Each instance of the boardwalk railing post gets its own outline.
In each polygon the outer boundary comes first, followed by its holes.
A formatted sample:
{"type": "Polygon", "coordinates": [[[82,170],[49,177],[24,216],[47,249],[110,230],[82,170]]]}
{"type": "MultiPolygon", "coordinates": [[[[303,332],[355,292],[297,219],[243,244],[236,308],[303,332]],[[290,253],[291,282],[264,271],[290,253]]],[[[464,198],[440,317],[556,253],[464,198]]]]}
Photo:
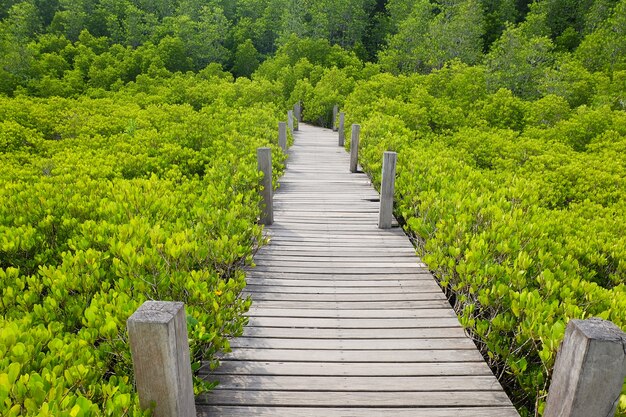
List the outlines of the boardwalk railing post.
{"type": "Polygon", "coordinates": [[[334,105],[333,109],[332,124],[332,129],[333,131],[337,131],[338,130],[337,125],[338,107],[338,105],[334,105]]]}
{"type": "Polygon", "coordinates": [[[271,225],[273,222],[273,211],[272,166],[271,149],[266,147],[257,148],[258,171],[263,172],[263,177],[261,181],[262,191],[261,189],[262,203],[262,212],[260,220],[260,224],[271,225]]]}
{"type": "MultiPolygon", "coordinates": [[[[294,113],[295,119],[298,123],[301,122],[301,103],[299,100],[294,106],[294,113]]],[[[296,130],[298,130],[298,128],[296,125],[296,130]]]]}
{"type": "Polygon", "coordinates": [[[147,409],[155,404],[154,417],[195,417],[196,413],[188,339],[186,315],[183,302],[147,301],[137,309],[127,322],[135,379],[141,408],[147,409]]]}
{"type": "Polygon", "coordinates": [[[279,137],[278,139],[279,145],[283,151],[284,152],[288,151],[287,150],[287,139],[286,122],[279,122],[278,126],[279,128],[279,137]]]}
{"type": "Polygon", "coordinates": [[[345,120],[345,113],[340,111],[339,116],[338,139],[338,145],[340,146],[344,146],[345,136],[344,128],[345,120]]]}
{"type": "Polygon", "coordinates": [[[293,133],[294,131],[294,123],[293,110],[289,110],[288,113],[288,126],[291,132],[293,133]]]}
{"type": "Polygon", "coordinates": [[[357,172],[358,160],[359,139],[360,133],[360,125],[356,124],[353,124],[352,127],[351,139],[350,148],[350,172],[354,173],[357,172]]]}
{"type": "Polygon", "coordinates": [[[593,318],[586,320],[571,320],[568,324],[563,342],[557,355],[545,411],[543,417],[610,417],[615,414],[626,373],[626,334],[614,324],[608,321],[593,318]]]}
{"type": "Polygon", "coordinates": [[[381,229],[386,229],[391,228],[392,223],[394,194],[397,153],[395,152],[384,152],[382,170],[382,180],[380,196],[380,206],[378,227],[381,229]]]}

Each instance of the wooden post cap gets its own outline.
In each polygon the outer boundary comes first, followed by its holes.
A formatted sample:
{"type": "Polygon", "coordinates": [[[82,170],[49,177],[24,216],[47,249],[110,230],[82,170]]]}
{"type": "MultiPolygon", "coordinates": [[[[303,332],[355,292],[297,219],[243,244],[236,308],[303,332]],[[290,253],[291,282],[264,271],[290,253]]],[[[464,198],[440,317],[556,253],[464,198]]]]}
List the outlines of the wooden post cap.
{"type": "Polygon", "coordinates": [[[626,334],[613,323],[601,319],[593,318],[586,320],[571,320],[568,324],[564,339],[557,355],[545,410],[544,417],[610,417],[615,414],[626,374],[626,334]]]}
{"type": "Polygon", "coordinates": [[[147,409],[154,406],[154,417],[195,417],[196,415],[186,318],[184,304],[180,302],[146,301],[131,316],[127,322],[135,378],[141,409],[147,409]]]}

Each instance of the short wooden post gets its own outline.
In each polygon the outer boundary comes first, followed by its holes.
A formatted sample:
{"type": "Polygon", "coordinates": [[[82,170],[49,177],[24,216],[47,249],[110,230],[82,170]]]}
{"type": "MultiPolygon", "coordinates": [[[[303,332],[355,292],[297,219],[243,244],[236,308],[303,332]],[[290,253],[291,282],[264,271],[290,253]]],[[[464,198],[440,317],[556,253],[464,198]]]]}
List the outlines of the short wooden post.
{"type": "Polygon", "coordinates": [[[269,225],[273,224],[273,201],[272,178],[272,166],[271,149],[267,147],[262,147],[257,149],[258,170],[264,174],[260,184],[262,188],[261,192],[262,200],[262,211],[260,220],[260,224],[269,225]]]}
{"type": "MultiPolygon", "coordinates": [[[[297,122],[301,122],[302,120],[301,109],[302,111],[301,103],[299,100],[294,106],[294,113],[295,119],[297,122]]],[[[296,129],[297,131],[297,126],[296,129]]]]}
{"type": "Polygon", "coordinates": [[[397,152],[384,152],[382,170],[382,180],[380,196],[380,206],[378,227],[381,229],[386,229],[391,228],[393,215],[393,205],[394,197],[395,177],[397,156],[397,152]]]}
{"type": "Polygon", "coordinates": [[[279,137],[278,139],[279,145],[283,151],[284,152],[288,151],[287,150],[287,139],[286,122],[279,122],[278,126],[279,128],[279,137]]]}
{"type": "Polygon", "coordinates": [[[146,301],[127,321],[127,322],[135,378],[141,409],[147,409],[155,405],[153,416],[158,417],[196,417],[195,405],[185,309],[183,302],[146,301]]]}
{"type": "Polygon", "coordinates": [[[294,131],[294,123],[293,110],[289,110],[288,113],[288,126],[291,132],[293,133],[294,131]]]}
{"type": "Polygon", "coordinates": [[[354,173],[357,172],[358,160],[359,139],[360,133],[360,125],[356,124],[353,124],[352,127],[351,139],[350,148],[350,172],[354,173]]]}
{"type": "Polygon", "coordinates": [[[593,318],[586,320],[571,320],[568,324],[563,342],[558,352],[549,391],[544,417],[610,417],[615,414],[626,373],[626,334],[614,324],[608,321],[593,318]]]}
{"type": "Polygon", "coordinates": [[[338,139],[338,145],[340,146],[344,146],[345,138],[344,126],[345,120],[345,113],[340,111],[339,116],[338,139]]]}
{"type": "Polygon", "coordinates": [[[339,110],[338,105],[334,105],[333,109],[332,124],[332,129],[333,131],[337,131],[338,130],[337,126],[337,122],[338,110],[339,110]]]}

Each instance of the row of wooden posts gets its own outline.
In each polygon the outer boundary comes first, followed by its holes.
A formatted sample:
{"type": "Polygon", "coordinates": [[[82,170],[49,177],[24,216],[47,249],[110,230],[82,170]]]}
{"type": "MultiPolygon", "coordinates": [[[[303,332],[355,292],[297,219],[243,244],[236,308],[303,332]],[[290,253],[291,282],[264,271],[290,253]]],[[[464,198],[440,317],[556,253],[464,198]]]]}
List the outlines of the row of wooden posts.
{"type": "MultiPolygon", "coordinates": [[[[393,219],[393,207],[397,156],[397,152],[384,152],[383,157],[378,228],[387,229],[392,227],[393,219]]],[[[271,149],[267,147],[257,148],[257,155],[258,171],[262,172],[263,177],[261,181],[262,211],[259,223],[270,226],[273,222],[273,195],[271,179],[273,174],[272,170],[271,149]]],[[[358,172],[358,156],[360,136],[360,125],[353,124],[351,130],[350,158],[349,167],[350,172],[354,173],[358,172]]],[[[288,116],[288,122],[278,122],[278,142],[283,152],[287,152],[287,125],[293,133],[293,112],[289,109],[288,116]]],[[[340,111],[338,127],[338,146],[343,147],[345,140],[344,126],[345,120],[345,113],[340,111]]],[[[301,114],[299,102],[296,106],[296,120],[300,121],[301,114]]],[[[337,113],[337,106],[334,106],[334,113],[337,113]]]]}
{"type": "MultiPolygon", "coordinates": [[[[556,359],[544,417],[610,417],[615,414],[626,374],[626,333],[609,321],[593,318],[586,320],[572,320],[568,323],[565,335],[556,359]]],[[[136,386],[142,408],[154,408],[154,417],[196,417],[185,308],[183,302],[147,301],[128,319],[127,326],[132,357],[136,386]]],[[[386,228],[391,226],[396,158],[396,152],[385,152],[383,159],[383,175],[379,227],[386,228]]],[[[273,220],[272,193],[271,148],[258,148],[258,169],[264,173],[261,184],[261,191],[266,209],[260,222],[271,224],[273,220]]],[[[301,120],[301,108],[299,102],[296,108],[288,113],[288,121],[279,123],[279,143],[286,152],[286,127],[297,130],[293,124],[294,114],[297,121],[301,120]]],[[[350,171],[357,172],[358,148],[360,127],[356,123],[352,128],[350,171]]],[[[339,145],[343,147],[344,115],[339,112],[339,145]]]]}

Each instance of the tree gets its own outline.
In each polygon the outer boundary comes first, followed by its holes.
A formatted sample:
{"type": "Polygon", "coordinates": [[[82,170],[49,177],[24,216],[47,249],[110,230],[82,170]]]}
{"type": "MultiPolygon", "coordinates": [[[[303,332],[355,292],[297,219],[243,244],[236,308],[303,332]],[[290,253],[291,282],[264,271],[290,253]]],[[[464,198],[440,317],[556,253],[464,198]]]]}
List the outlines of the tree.
{"type": "Polygon", "coordinates": [[[531,13],[526,21],[518,26],[509,26],[495,43],[486,58],[487,74],[487,85],[489,90],[494,92],[502,88],[507,88],[518,96],[526,98],[537,98],[541,96],[540,89],[541,83],[554,61],[554,46],[551,40],[546,36],[545,15],[541,13],[536,14],[531,13]]]}
{"type": "Polygon", "coordinates": [[[383,68],[393,73],[405,73],[426,71],[428,64],[427,49],[428,47],[427,42],[428,26],[433,17],[432,6],[428,0],[418,0],[414,5],[412,10],[408,17],[399,24],[398,29],[398,33],[392,36],[388,41],[388,46],[379,55],[379,60],[383,68]]]}
{"type": "Polygon", "coordinates": [[[235,54],[233,69],[234,75],[238,77],[250,77],[252,74],[259,66],[258,52],[250,39],[247,39],[246,41],[238,45],[235,54]]]}
{"type": "Polygon", "coordinates": [[[576,58],[588,69],[592,71],[604,71],[611,75],[614,71],[626,69],[626,0],[621,0],[615,8],[610,18],[602,23],[599,28],[585,38],[575,53],[576,58]]]}
{"type": "Polygon", "coordinates": [[[430,24],[428,40],[432,47],[429,53],[429,66],[434,69],[439,69],[447,62],[457,59],[466,64],[475,64],[479,62],[482,56],[482,38],[484,34],[484,18],[478,0],[466,0],[461,2],[453,1],[448,5],[442,6],[441,11],[430,24]]]}
{"type": "Polygon", "coordinates": [[[447,62],[457,59],[464,63],[473,64],[478,63],[482,55],[482,37],[484,33],[484,20],[481,9],[476,0],[453,0],[440,5],[437,9],[427,0],[423,0],[416,3],[411,13],[407,19],[400,23],[397,34],[392,36],[386,50],[379,56],[381,64],[391,72],[428,72],[440,68],[447,62]]]}

